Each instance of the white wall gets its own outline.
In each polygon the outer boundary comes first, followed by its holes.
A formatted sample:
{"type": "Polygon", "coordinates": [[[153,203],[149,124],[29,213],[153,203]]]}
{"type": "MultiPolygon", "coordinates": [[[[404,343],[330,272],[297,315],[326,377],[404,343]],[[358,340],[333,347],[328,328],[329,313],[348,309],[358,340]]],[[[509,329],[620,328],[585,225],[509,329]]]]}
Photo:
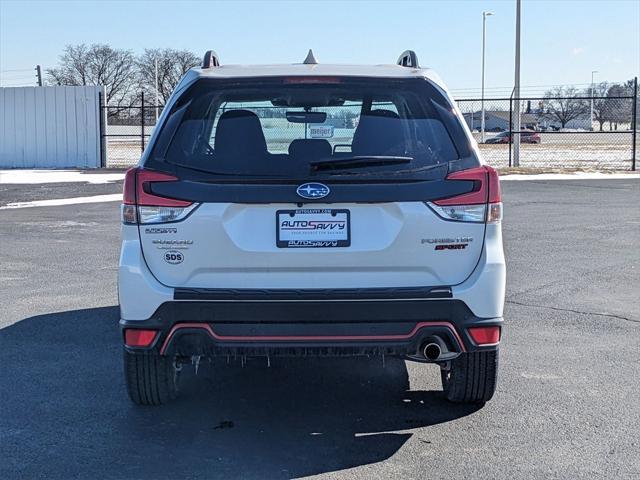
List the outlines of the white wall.
{"type": "Polygon", "coordinates": [[[51,87],[38,87],[0,88],[0,168],[67,168],[71,167],[96,168],[101,166],[100,149],[100,120],[99,93],[102,87],[92,86],[53,86],[51,87]]]}

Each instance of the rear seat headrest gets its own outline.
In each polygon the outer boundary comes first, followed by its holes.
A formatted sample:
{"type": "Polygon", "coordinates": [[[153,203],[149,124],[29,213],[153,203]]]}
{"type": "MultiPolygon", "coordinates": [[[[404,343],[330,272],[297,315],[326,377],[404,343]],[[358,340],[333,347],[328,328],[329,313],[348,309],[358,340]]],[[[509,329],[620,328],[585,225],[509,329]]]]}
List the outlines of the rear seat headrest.
{"type": "Polygon", "coordinates": [[[352,144],[352,151],[354,155],[380,155],[389,154],[399,147],[402,147],[404,143],[404,134],[401,121],[397,113],[390,110],[382,109],[375,109],[360,117],[359,123],[354,133],[352,144]]]}
{"type": "Polygon", "coordinates": [[[220,116],[216,128],[214,149],[216,153],[221,156],[246,156],[253,157],[265,155],[267,152],[267,146],[265,137],[258,116],[254,113],[248,110],[239,109],[227,111],[220,116]]]}
{"type": "Polygon", "coordinates": [[[289,155],[296,158],[307,158],[311,160],[316,160],[331,157],[332,153],[332,148],[329,142],[325,139],[296,139],[291,142],[288,149],[289,155]]]}

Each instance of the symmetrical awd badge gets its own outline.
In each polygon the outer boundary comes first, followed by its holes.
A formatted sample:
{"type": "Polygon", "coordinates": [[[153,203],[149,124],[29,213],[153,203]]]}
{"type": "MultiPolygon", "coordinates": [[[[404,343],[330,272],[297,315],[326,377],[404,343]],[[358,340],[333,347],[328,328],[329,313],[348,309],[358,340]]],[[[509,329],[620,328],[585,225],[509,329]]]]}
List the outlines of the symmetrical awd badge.
{"type": "Polygon", "coordinates": [[[330,192],[329,187],[321,183],[306,183],[299,186],[296,191],[299,196],[306,199],[314,199],[326,197],[330,192]]]}

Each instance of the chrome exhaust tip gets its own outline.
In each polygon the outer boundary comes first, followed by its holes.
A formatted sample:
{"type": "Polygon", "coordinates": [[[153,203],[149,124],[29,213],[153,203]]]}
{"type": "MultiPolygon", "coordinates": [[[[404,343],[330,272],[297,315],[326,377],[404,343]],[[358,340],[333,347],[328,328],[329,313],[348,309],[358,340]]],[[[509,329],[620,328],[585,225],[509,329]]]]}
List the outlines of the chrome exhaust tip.
{"type": "Polygon", "coordinates": [[[441,356],[442,352],[440,345],[436,343],[431,342],[424,345],[422,349],[422,354],[427,360],[434,361],[438,360],[441,356]]]}

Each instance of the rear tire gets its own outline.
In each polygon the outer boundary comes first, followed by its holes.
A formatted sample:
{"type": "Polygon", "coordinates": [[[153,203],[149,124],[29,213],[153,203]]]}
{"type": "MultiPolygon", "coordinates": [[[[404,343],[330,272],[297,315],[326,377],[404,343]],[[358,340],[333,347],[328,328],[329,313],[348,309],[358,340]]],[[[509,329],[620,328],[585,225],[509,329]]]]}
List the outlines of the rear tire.
{"type": "Polygon", "coordinates": [[[124,365],[125,377],[128,393],[133,403],[140,405],[162,405],[177,397],[177,373],[172,357],[163,356],[156,353],[132,353],[124,350],[124,365]]]}
{"type": "Polygon", "coordinates": [[[498,350],[484,351],[463,353],[458,357],[450,362],[450,369],[441,371],[443,389],[447,399],[452,402],[459,403],[470,403],[483,404],[491,399],[496,389],[498,366],[498,350]]]}

